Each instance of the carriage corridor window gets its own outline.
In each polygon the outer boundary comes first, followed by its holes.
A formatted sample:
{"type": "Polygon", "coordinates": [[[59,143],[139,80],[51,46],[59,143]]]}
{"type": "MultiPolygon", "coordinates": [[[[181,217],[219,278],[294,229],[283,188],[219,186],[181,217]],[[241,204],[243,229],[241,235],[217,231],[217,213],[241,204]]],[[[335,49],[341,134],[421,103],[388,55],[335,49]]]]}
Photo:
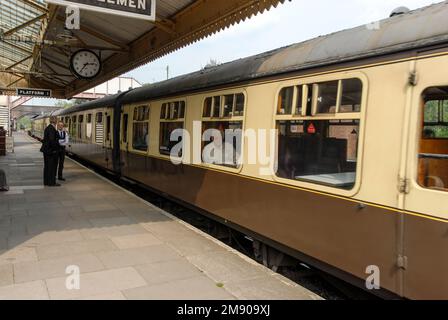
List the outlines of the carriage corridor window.
{"type": "Polygon", "coordinates": [[[87,116],[86,129],[86,138],[88,138],[90,140],[92,137],[92,114],[88,114],[87,116]]]}
{"type": "Polygon", "coordinates": [[[111,116],[107,115],[107,112],[106,115],[106,133],[105,140],[108,142],[112,141],[111,140],[111,116]]]}
{"type": "Polygon", "coordinates": [[[103,144],[104,134],[103,118],[103,114],[100,112],[96,114],[95,125],[95,143],[101,145],[103,144]]]}
{"type": "Polygon", "coordinates": [[[127,113],[122,115],[122,141],[123,143],[127,143],[128,139],[128,125],[129,115],[127,113]]]}
{"type": "Polygon", "coordinates": [[[446,87],[433,87],[424,91],[422,98],[421,125],[421,133],[419,150],[418,183],[423,187],[436,190],[444,191],[448,191],[448,86],[446,87]]]}
{"type": "Polygon", "coordinates": [[[72,116],[72,118],[70,132],[71,137],[75,137],[76,139],[77,135],[77,116],[72,116]]]}
{"type": "MultiPolygon", "coordinates": [[[[171,136],[174,131],[180,129],[184,129],[185,111],[185,101],[174,101],[176,102],[164,103],[162,104],[160,120],[160,133],[159,150],[160,154],[165,155],[170,155],[173,147],[181,141],[171,141],[171,136]]],[[[182,154],[176,155],[180,157],[183,155],[182,154]]]]}
{"type": "Polygon", "coordinates": [[[146,152],[148,151],[149,141],[149,124],[150,110],[149,106],[141,106],[134,109],[133,122],[133,137],[132,146],[134,150],[146,152]]]}
{"type": "Polygon", "coordinates": [[[202,126],[202,132],[205,136],[207,141],[202,143],[203,158],[202,161],[206,164],[212,164],[232,168],[238,168],[241,163],[242,135],[245,107],[245,97],[243,93],[229,94],[221,96],[208,97],[204,100],[202,126]],[[214,138],[219,136],[219,140],[214,138]],[[210,150],[210,153],[204,151],[210,150]]]}
{"type": "Polygon", "coordinates": [[[83,136],[82,136],[84,119],[84,115],[79,115],[78,120],[78,138],[82,140],[83,136]]]}
{"type": "MultiPolygon", "coordinates": [[[[357,79],[343,80],[312,84],[297,87],[293,100],[289,102],[291,106],[295,106],[295,111],[288,112],[289,118],[282,114],[278,114],[276,124],[278,135],[277,177],[297,181],[303,181],[342,189],[351,190],[355,186],[358,154],[358,143],[360,131],[362,90],[362,82],[357,79]],[[312,90],[317,90],[317,95],[312,102],[312,90]],[[317,111],[315,115],[311,115],[310,109],[314,107],[317,111]],[[332,119],[328,120],[328,114],[333,114],[332,119]],[[302,104],[307,101],[306,106],[302,104]]],[[[283,99],[284,92],[279,92],[279,99],[283,99]]]]}

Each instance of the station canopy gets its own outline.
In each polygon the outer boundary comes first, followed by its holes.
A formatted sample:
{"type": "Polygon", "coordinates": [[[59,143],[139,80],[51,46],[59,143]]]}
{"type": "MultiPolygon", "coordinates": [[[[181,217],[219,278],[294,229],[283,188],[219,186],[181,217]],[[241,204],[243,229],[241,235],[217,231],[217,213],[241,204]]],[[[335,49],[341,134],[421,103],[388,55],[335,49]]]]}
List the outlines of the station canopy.
{"type": "Polygon", "coordinates": [[[70,30],[65,27],[66,15],[66,7],[41,0],[0,0],[0,95],[16,95],[16,88],[50,89],[54,98],[70,98],[115,77],[120,75],[249,18],[277,6],[286,0],[156,0],[156,20],[151,21],[85,10],[80,9],[80,29],[70,30]],[[83,48],[91,50],[98,54],[102,62],[102,72],[92,80],[84,80],[75,77],[70,70],[70,58],[73,53],[83,48]]]}

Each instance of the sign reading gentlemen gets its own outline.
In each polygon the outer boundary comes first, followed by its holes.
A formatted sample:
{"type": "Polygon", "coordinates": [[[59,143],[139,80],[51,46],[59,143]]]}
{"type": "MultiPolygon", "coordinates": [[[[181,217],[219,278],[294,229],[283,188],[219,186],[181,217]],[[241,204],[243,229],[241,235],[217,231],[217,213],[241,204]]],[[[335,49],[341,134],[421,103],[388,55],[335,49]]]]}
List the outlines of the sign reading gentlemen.
{"type": "Polygon", "coordinates": [[[155,21],[156,5],[156,0],[47,0],[48,3],[52,3],[60,5],[78,7],[82,9],[90,10],[100,12],[125,16],[135,18],[155,21]]]}

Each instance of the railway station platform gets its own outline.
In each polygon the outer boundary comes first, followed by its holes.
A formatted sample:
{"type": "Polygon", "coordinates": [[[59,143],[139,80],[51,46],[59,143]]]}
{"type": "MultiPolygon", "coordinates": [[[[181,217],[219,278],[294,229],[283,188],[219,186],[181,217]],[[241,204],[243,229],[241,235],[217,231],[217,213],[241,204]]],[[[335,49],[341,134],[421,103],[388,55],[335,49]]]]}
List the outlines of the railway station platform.
{"type": "Polygon", "coordinates": [[[0,168],[6,172],[10,191],[0,193],[0,299],[52,299],[59,300],[74,299],[121,300],[125,299],[176,300],[299,300],[321,299],[317,295],[262,266],[216,240],[83,167],[70,159],[66,160],[65,176],[67,180],[61,188],[43,188],[42,183],[43,158],[39,150],[41,144],[24,134],[18,133],[15,137],[15,153],[0,158],[0,168]],[[72,289],[68,276],[73,276],[72,270],[80,270],[79,288],[72,289]]]}

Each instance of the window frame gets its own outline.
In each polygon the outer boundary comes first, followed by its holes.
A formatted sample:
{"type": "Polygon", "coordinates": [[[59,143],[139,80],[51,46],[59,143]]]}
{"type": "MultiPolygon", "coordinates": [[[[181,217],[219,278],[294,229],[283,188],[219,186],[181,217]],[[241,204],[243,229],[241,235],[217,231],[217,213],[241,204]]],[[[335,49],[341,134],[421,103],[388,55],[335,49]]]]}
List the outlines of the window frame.
{"type": "MultiPolygon", "coordinates": [[[[151,120],[153,116],[152,111],[152,105],[149,103],[140,103],[142,104],[131,105],[129,111],[129,117],[133,120],[130,120],[131,124],[131,132],[129,144],[129,152],[136,154],[144,155],[148,155],[151,151],[151,120]],[[134,148],[134,128],[136,123],[147,123],[148,127],[148,134],[149,138],[147,142],[147,150],[145,151],[139,150],[134,148]],[[140,121],[135,120],[135,113],[138,108],[143,108],[148,107],[148,119],[140,121]]],[[[128,131],[129,133],[129,126],[128,131]]]]}
{"type": "MultiPolygon", "coordinates": [[[[422,150],[422,143],[424,140],[429,141],[438,142],[446,140],[448,144],[448,138],[439,138],[435,137],[431,138],[425,138],[423,134],[424,134],[424,128],[429,124],[425,122],[425,108],[428,101],[437,100],[435,99],[431,99],[425,102],[424,96],[426,91],[433,88],[442,87],[448,88],[448,83],[445,83],[445,85],[441,84],[437,85],[427,85],[423,88],[419,94],[420,100],[418,104],[419,107],[417,111],[418,115],[416,129],[417,127],[417,135],[415,153],[414,151],[413,156],[415,163],[413,170],[412,179],[418,189],[428,192],[437,194],[448,195],[448,188],[443,189],[435,187],[431,187],[423,185],[420,180],[420,173],[421,165],[422,155],[427,155],[438,156],[439,154],[425,154],[422,150]]],[[[439,110],[439,117],[442,116],[442,121],[432,125],[440,125],[440,123],[443,123],[443,105],[441,110],[439,110]]],[[[440,154],[441,157],[440,159],[444,159],[447,155],[440,154]]],[[[438,99],[444,101],[448,101],[448,99],[438,99]]],[[[427,159],[434,159],[436,158],[427,157],[427,159]]]]}
{"type": "Polygon", "coordinates": [[[330,75],[316,76],[311,76],[307,78],[301,78],[283,81],[278,85],[275,96],[272,121],[272,128],[276,129],[278,121],[308,121],[313,120],[317,121],[334,120],[357,120],[360,122],[359,127],[357,153],[356,176],[354,187],[349,190],[313,182],[308,182],[304,180],[295,180],[283,178],[277,175],[275,171],[278,162],[279,150],[278,139],[275,146],[275,160],[271,168],[271,178],[276,182],[295,187],[313,190],[317,190],[328,193],[349,197],[355,196],[359,191],[361,186],[364,150],[365,122],[369,84],[367,76],[361,72],[346,72],[344,73],[335,73],[330,75]],[[360,112],[327,114],[313,114],[317,107],[317,102],[318,92],[314,85],[320,83],[332,81],[339,81],[338,90],[338,104],[340,104],[340,97],[342,93],[341,86],[341,81],[350,79],[358,79],[362,83],[361,106],[360,112]],[[291,115],[278,115],[277,110],[279,95],[282,89],[291,86],[295,86],[295,95],[293,101],[293,109],[291,115]],[[302,86],[302,111],[300,115],[295,115],[295,111],[297,106],[297,98],[296,94],[298,86],[302,86]],[[311,105],[308,105],[308,97],[310,85],[313,87],[311,105]],[[308,107],[311,107],[311,112],[308,113],[308,107]]]}
{"type": "MultiPolygon", "coordinates": [[[[187,112],[188,108],[186,99],[170,99],[172,100],[167,100],[160,103],[159,121],[158,136],[158,146],[157,150],[158,156],[165,158],[170,158],[172,155],[164,153],[161,152],[162,134],[162,123],[182,123],[182,129],[185,130],[187,122],[187,112]],[[177,118],[172,118],[171,113],[171,104],[179,102],[179,109],[178,113],[179,113],[177,118]],[[183,103],[183,117],[180,117],[181,103],[183,103]],[[162,120],[162,113],[163,111],[165,116],[162,120]]],[[[185,148],[185,144],[184,138],[182,139],[183,147],[185,148]]],[[[185,155],[185,149],[183,154],[185,155]]]]}
{"type": "MultiPolygon", "coordinates": [[[[429,126],[434,126],[447,125],[448,128],[448,121],[446,122],[443,121],[445,116],[443,104],[438,106],[439,109],[438,112],[439,121],[436,123],[437,122],[431,123],[425,122],[425,109],[427,102],[432,101],[436,101],[438,100],[432,99],[425,102],[423,101],[422,109],[420,110],[421,112],[420,127],[421,125],[421,137],[419,138],[423,139],[423,133],[424,127],[429,126]]],[[[427,140],[447,140],[448,138],[438,137],[434,137],[430,138],[424,138],[427,140]]],[[[444,99],[440,100],[440,99],[437,101],[442,101],[448,103],[448,99],[444,99]]],[[[434,87],[428,87],[426,90],[427,90],[434,87]]],[[[426,91],[423,91],[422,93],[422,94],[426,91]]]]}
{"type": "MultiPolygon", "coordinates": [[[[201,110],[200,114],[201,128],[201,139],[200,143],[201,147],[201,162],[200,166],[213,169],[220,171],[225,171],[233,173],[241,173],[244,167],[244,161],[239,166],[235,167],[205,163],[202,158],[203,147],[202,146],[204,142],[202,141],[203,129],[203,123],[226,122],[242,122],[242,131],[245,131],[247,119],[246,118],[248,111],[248,95],[245,89],[241,89],[237,89],[214,92],[210,92],[203,96],[201,100],[201,110]],[[232,93],[234,96],[234,100],[232,112],[232,117],[219,117],[220,118],[213,117],[214,97],[219,96],[221,97],[221,102],[220,115],[222,116],[224,107],[225,96],[231,95],[232,93]],[[244,96],[244,102],[243,115],[234,116],[237,103],[237,95],[241,95],[240,94],[244,96]],[[205,103],[208,98],[212,98],[212,101],[210,117],[205,117],[204,115],[205,103]]],[[[241,144],[242,157],[244,157],[245,151],[245,142],[244,135],[241,144]]]]}
{"type": "Polygon", "coordinates": [[[106,140],[105,139],[105,130],[104,119],[105,111],[103,110],[99,110],[101,111],[95,111],[94,116],[95,114],[94,120],[93,118],[94,128],[94,144],[99,145],[105,145],[106,140]],[[97,126],[99,125],[103,126],[102,127],[103,136],[101,142],[102,143],[98,142],[98,138],[97,133],[98,133],[97,126]],[[100,118],[99,115],[101,115],[101,119],[98,118],[100,118]],[[101,122],[98,121],[101,120],[101,122]]]}

